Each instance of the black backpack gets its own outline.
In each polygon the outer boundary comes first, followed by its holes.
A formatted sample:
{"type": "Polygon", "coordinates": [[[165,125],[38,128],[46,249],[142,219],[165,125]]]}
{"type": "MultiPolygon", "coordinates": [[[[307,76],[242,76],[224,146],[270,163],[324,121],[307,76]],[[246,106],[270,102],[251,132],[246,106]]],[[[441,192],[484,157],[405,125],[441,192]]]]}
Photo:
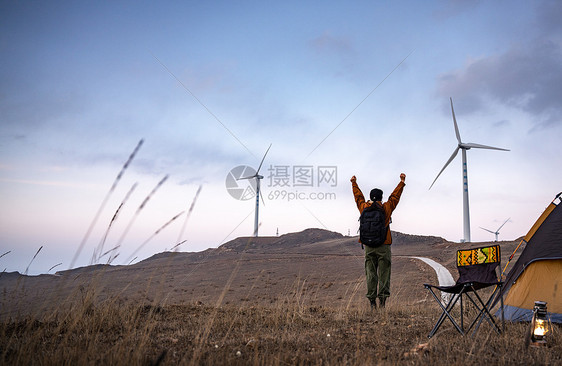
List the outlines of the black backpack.
{"type": "Polygon", "coordinates": [[[359,219],[360,223],[359,231],[360,233],[360,239],[361,243],[370,247],[377,247],[384,243],[387,235],[388,226],[385,225],[385,213],[384,209],[374,202],[372,205],[364,209],[359,219]]]}

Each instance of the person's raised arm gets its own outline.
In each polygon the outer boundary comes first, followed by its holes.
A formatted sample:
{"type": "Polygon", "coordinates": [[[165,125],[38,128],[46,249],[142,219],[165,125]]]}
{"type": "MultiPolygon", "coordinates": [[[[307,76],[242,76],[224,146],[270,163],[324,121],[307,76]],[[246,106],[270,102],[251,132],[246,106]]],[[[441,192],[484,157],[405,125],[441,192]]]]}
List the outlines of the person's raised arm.
{"type": "Polygon", "coordinates": [[[395,209],[399,201],[405,185],[405,180],[406,176],[403,172],[400,175],[400,181],[397,186],[389,197],[387,203],[390,207],[392,212],[395,209]]]}
{"type": "Polygon", "coordinates": [[[365,199],[364,196],[361,191],[356,182],[356,178],[354,175],[350,180],[352,184],[352,188],[354,196],[355,201],[358,209],[361,213],[363,207],[365,203],[365,199]]]}

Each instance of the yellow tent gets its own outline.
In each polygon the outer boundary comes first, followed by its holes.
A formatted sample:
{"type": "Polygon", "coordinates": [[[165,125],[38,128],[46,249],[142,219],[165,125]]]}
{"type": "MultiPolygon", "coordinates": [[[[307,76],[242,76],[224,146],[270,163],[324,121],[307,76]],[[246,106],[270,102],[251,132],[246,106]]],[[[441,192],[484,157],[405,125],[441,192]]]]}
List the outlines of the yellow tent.
{"type": "Polygon", "coordinates": [[[535,301],[547,301],[548,312],[552,322],[562,322],[562,204],[561,192],[539,218],[523,240],[526,245],[521,255],[506,277],[504,290],[504,305],[505,319],[513,321],[530,321],[532,317],[532,311],[535,301]]]}

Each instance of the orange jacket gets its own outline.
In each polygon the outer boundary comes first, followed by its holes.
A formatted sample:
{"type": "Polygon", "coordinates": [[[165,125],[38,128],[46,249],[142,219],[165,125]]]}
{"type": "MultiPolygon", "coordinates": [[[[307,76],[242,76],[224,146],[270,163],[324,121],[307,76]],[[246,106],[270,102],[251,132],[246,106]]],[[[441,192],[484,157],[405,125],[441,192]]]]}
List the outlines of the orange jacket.
{"type": "MultiPolygon", "coordinates": [[[[401,180],[388,199],[387,202],[383,203],[378,202],[382,207],[385,212],[385,225],[389,226],[391,218],[392,213],[398,204],[403,190],[405,185],[401,180]]],[[[356,182],[352,182],[352,187],[354,196],[359,212],[362,213],[365,208],[369,207],[374,203],[371,201],[365,201],[364,195],[362,193],[356,182]]],[[[392,241],[390,230],[388,229],[386,238],[383,244],[391,245],[392,241]]]]}

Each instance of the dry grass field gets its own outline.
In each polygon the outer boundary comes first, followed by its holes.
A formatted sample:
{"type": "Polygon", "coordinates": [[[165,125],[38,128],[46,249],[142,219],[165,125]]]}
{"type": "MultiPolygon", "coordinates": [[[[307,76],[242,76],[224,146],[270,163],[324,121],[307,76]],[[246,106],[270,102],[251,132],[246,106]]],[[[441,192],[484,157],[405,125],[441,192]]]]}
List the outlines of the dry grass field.
{"type": "MultiPolygon", "coordinates": [[[[529,324],[506,324],[506,332],[499,337],[486,322],[474,337],[461,337],[447,321],[431,340],[426,337],[440,313],[437,305],[423,287],[423,283],[436,283],[435,272],[427,265],[408,256],[425,256],[438,261],[451,269],[454,276],[453,257],[459,245],[434,237],[422,237],[395,233],[393,248],[392,294],[386,309],[371,311],[364,296],[365,291],[362,253],[356,239],[321,230],[311,229],[277,238],[239,238],[218,248],[199,253],[162,253],[132,266],[110,266],[100,265],[60,272],[56,275],[22,276],[16,273],[2,273],[0,279],[0,363],[14,365],[44,364],[208,365],[357,365],[372,364],[501,365],[562,364],[562,333],[557,325],[550,334],[547,348],[525,348],[524,339],[529,324]]],[[[510,255],[517,242],[501,242],[503,259],[510,255]]]]}

